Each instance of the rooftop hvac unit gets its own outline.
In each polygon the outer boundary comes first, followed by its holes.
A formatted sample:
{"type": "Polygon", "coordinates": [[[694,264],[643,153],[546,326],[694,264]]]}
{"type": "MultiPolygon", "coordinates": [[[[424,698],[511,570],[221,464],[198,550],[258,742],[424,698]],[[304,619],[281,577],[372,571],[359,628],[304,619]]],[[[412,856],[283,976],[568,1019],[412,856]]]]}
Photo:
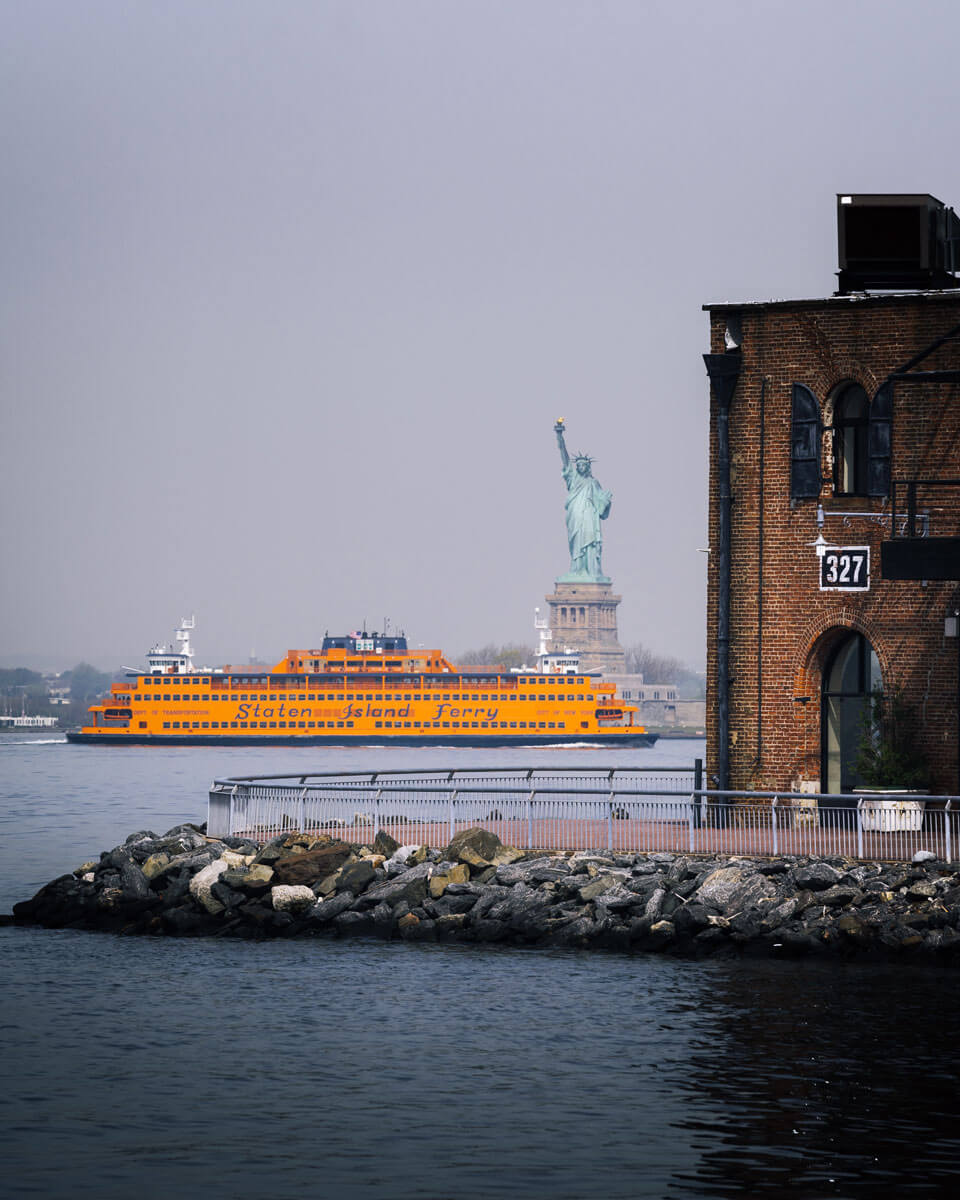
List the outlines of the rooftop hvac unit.
{"type": "Polygon", "coordinates": [[[953,210],[929,194],[845,194],[837,196],[838,228],[839,294],[875,289],[909,290],[955,288],[960,287],[960,219],[953,210]]]}

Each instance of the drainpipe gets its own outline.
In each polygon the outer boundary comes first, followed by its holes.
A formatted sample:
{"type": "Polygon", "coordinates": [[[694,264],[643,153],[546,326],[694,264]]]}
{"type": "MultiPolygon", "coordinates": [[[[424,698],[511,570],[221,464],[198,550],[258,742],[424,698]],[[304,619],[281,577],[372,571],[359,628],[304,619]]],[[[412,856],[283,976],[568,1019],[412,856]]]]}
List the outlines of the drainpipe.
{"type": "Polygon", "coordinates": [[[703,356],[717,406],[717,485],[718,509],[716,554],[710,557],[716,563],[718,598],[717,621],[717,788],[723,792],[729,788],[729,708],[730,572],[731,516],[732,501],[730,483],[729,412],[742,364],[742,356],[739,350],[722,354],[707,354],[703,356]]]}

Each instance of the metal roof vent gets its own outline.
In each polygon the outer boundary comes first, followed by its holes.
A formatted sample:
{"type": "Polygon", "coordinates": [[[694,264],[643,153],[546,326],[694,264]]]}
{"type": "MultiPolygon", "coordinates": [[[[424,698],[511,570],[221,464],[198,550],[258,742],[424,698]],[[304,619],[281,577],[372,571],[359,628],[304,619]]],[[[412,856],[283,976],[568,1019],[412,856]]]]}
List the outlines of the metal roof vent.
{"type": "Polygon", "coordinates": [[[837,199],[838,227],[838,295],[874,289],[917,290],[960,288],[960,220],[954,210],[928,194],[838,194],[837,199]]]}

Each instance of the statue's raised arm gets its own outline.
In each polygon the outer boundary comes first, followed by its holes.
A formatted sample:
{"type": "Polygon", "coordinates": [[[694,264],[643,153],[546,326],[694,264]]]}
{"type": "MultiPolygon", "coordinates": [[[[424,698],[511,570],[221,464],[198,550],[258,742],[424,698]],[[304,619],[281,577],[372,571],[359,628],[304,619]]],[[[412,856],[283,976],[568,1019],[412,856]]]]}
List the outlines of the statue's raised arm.
{"type": "Polygon", "coordinates": [[[565,428],[562,416],[556,422],[554,426],[554,430],[556,434],[563,467],[566,468],[569,464],[569,455],[565,444],[564,435],[565,428]]]}

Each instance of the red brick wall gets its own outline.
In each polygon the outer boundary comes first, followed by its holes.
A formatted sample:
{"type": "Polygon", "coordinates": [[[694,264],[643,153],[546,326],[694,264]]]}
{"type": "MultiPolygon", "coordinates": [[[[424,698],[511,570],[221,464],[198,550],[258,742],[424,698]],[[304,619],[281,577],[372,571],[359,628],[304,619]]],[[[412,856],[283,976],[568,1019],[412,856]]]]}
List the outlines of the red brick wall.
{"type": "MultiPolygon", "coordinates": [[[[730,787],[773,790],[821,779],[820,681],[829,648],[846,630],[861,630],[877,651],[886,690],[898,685],[923,714],[923,745],[931,762],[934,791],[957,791],[957,641],[944,638],[944,616],[960,597],[958,584],[883,581],[880,577],[880,543],[889,537],[890,523],[857,516],[843,519],[830,512],[889,513],[889,501],[834,494],[831,436],[824,432],[821,458],[824,535],[830,544],[871,546],[871,586],[869,592],[821,592],[815,551],[817,499],[790,500],[790,456],[792,384],[803,383],[818,397],[825,426],[832,423],[832,397],[843,382],[859,382],[872,399],[883,380],[960,322],[960,294],[942,293],[773,303],[738,307],[742,331],[742,370],[730,408],[731,493],[730,787]],[[762,597],[758,553],[762,520],[763,538],[762,597]],[[761,482],[761,402],[764,410],[763,478],[761,482]],[[762,612],[762,658],[758,653],[762,612]]],[[[960,386],[898,383],[894,396],[892,479],[960,477],[960,386]]],[[[716,554],[712,554],[708,578],[707,726],[709,775],[716,773],[717,627],[716,554]]],[[[710,546],[717,546],[716,402],[711,396],[710,546]]],[[[730,306],[710,306],[711,352],[721,354],[730,306]]],[[[923,362],[921,370],[960,366],[960,345],[955,341],[923,362]]]]}

